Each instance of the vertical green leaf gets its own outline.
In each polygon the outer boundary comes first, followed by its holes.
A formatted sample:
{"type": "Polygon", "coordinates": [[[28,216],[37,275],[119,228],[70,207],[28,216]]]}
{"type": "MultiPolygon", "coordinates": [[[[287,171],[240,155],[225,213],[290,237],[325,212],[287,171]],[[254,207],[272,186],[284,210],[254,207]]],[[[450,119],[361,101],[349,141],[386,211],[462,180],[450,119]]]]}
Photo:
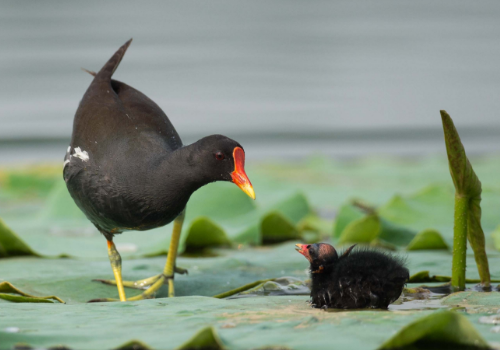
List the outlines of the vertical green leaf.
{"type": "Polygon", "coordinates": [[[455,223],[454,252],[452,274],[452,286],[461,290],[465,289],[465,260],[466,242],[463,236],[465,231],[468,239],[474,252],[475,258],[482,284],[486,287],[490,287],[490,276],[488,262],[485,250],[485,244],[484,233],[481,227],[481,209],[480,205],[482,188],[481,190],[481,184],[468,159],[458,133],[451,118],[446,111],[440,110],[441,114],[445,141],[449,164],[450,173],[456,190],[455,203],[455,223]]]}

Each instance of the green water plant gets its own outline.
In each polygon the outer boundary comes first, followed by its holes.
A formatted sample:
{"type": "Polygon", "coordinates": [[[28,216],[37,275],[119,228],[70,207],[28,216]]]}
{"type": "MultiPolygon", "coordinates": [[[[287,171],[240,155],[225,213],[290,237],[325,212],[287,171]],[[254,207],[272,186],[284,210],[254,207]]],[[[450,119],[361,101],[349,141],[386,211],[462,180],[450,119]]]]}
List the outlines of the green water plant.
{"type": "Polygon", "coordinates": [[[10,283],[6,281],[0,283],[0,299],[12,302],[25,303],[23,302],[32,303],[54,303],[54,301],[58,301],[60,303],[64,303],[64,301],[58,297],[53,295],[49,296],[37,296],[31,295],[20,290],[10,283]]]}
{"type": "Polygon", "coordinates": [[[465,150],[458,133],[450,116],[446,111],[441,110],[441,115],[450,173],[455,187],[454,237],[451,287],[455,290],[465,290],[465,282],[467,238],[473,250],[481,282],[484,288],[490,288],[490,275],[487,256],[485,249],[485,242],[484,233],[481,226],[481,183],[474,171],[466,155],[465,150]]]}

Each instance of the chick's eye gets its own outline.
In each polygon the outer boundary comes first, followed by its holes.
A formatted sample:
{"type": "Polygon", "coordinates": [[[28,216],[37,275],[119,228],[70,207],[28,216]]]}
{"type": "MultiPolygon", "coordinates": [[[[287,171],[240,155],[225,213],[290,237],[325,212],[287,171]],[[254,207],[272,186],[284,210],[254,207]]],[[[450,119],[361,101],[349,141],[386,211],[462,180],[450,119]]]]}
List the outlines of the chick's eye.
{"type": "Polygon", "coordinates": [[[218,152],[216,153],[215,154],[215,158],[220,161],[221,159],[222,161],[225,157],[223,153],[222,152],[218,152]]]}

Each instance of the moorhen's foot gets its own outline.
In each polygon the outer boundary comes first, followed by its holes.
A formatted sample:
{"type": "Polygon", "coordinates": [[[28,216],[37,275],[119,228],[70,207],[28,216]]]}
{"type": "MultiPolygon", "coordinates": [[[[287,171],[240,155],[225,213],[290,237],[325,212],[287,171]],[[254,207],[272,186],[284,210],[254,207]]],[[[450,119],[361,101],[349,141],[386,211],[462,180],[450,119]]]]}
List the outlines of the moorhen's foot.
{"type": "MultiPolygon", "coordinates": [[[[123,286],[127,288],[147,290],[150,285],[154,284],[163,274],[159,274],[145,279],[134,281],[123,281],[123,286]]],[[[99,282],[110,285],[116,285],[116,280],[94,279],[91,281],[99,282]]],[[[188,270],[180,267],[175,267],[174,271],[178,274],[188,274],[188,270]]]]}
{"type": "MultiPolygon", "coordinates": [[[[136,296],[128,298],[123,301],[134,301],[154,298],[155,293],[160,289],[162,285],[168,283],[169,297],[174,297],[174,289],[173,276],[167,276],[163,274],[159,274],[161,275],[151,277],[151,278],[145,280],[155,280],[144,292],[136,296]]],[[[109,302],[120,301],[119,299],[109,298],[98,298],[87,301],[90,302],[109,302]]]]}

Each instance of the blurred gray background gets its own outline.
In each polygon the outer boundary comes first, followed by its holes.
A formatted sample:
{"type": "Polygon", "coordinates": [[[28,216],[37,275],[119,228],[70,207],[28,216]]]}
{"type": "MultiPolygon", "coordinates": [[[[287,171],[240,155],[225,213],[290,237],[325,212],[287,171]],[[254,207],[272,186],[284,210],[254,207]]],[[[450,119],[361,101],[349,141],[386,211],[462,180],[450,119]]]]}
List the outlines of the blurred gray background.
{"type": "Polygon", "coordinates": [[[70,137],[75,110],[91,79],[80,67],[98,71],[119,46],[133,36],[134,40],[114,77],[140,90],[159,104],[173,122],[186,144],[212,133],[221,133],[241,141],[250,159],[290,158],[319,153],[343,157],[384,154],[409,156],[444,153],[439,110],[446,109],[453,117],[469,153],[490,153],[500,151],[500,1],[245,1],[126,1],[115,2],[10,1],[0,3],[0,163],[62,160],[70,137]]]}

